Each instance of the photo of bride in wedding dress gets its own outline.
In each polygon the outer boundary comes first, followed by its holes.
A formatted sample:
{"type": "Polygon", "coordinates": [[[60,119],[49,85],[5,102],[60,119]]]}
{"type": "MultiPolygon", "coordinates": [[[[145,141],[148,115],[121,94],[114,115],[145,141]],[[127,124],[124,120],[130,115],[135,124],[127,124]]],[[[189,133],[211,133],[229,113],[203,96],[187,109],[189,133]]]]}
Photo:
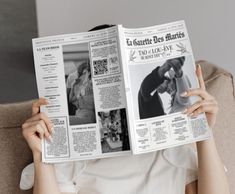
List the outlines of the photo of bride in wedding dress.
{"type": "Polygon", "coordinates": [[[67,99],[68,103],[69,115],[70,125],[89,124],[96,123],[95,108],[94,103],[94,99],[91,75],[88,47],[87,42],[86,44],[82,43],[83,44],[69,45],[63,46],[64,65],[65,69],[65,76],[67,91],[67,99]]]}

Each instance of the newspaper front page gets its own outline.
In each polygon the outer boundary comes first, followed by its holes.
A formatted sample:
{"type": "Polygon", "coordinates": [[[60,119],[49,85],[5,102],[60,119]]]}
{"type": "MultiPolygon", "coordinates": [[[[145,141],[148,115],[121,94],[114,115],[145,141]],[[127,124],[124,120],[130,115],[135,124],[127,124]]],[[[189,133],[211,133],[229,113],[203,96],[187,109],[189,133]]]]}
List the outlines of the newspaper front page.
{"type": "Polygon", "coordinates": [[[195,70],[194,58],[184,20],[172,23],[139,29],[126,29],[120,25],[103,30],[83,33],[54,36],[34,39],[33,44],[35,67],[39,96],[47,99],[49,104],[41,107],[41,111],[46,113],[54,124],[55,132],[52,137],[53,142],[42,140],[42,161],[50,163],[89,159],[144,153],[207,139],[211,134],[204,113],[194,118],[181,113],[184,109],[197,101],[198,97],[183,98],[182,93],[191,88],[199,88],[195,70]]]}
{"type": "Polygon", "coordinates": [[[172,23],[139,29],[128,29],[118,26],[122,32],[121,37],[123,48],[122,52],[125,62],[123,67],[124,71],[125,83],[128,109],[131,126],[131,134],[133,141],[132,149],[134,154],[149,152],[198,141],[206,139],[210,137],[211,132],[208,126],[205,114],[202,114],[196,117],[189,117],[182,113],[183,110],[197,101],[199,97],[182,97],[181,94],[191,88],[198,88],[199,86],[195,71],[195,63],[186,27],[184,21],[180,21],[172,23]]]}
{"type": "Polygon", "coordinates": [[[33,39],[34,59],[39,96],[45,98],[49,101],[48,105],[42,107],[41,111],[46,113],[53,122],[55,132],[52,137],[52,143],[44,139],[42,143],[42,156],[43,162],[58,162],[96,158],[108,157],[120,155],[130,154],[130,144],[128,131],[129,125],[127,117],[125,88],[124,85],[119,45],[118,27],[113,27],[106,30],[85,33],[62,35],[33,39]]]}

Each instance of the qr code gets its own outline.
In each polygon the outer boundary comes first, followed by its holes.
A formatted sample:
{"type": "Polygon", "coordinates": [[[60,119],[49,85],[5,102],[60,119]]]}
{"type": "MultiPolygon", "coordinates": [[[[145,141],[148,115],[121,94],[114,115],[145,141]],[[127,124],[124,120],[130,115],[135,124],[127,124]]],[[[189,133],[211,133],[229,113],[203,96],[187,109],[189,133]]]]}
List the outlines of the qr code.
{"type": "Polygon", "coordinates": [[[103,59],[101,60],[97,60],[93,61],[94,73],[94,75],[99,75],[106,74],[108,71],[107,63],[107,59],[103,59]]]}

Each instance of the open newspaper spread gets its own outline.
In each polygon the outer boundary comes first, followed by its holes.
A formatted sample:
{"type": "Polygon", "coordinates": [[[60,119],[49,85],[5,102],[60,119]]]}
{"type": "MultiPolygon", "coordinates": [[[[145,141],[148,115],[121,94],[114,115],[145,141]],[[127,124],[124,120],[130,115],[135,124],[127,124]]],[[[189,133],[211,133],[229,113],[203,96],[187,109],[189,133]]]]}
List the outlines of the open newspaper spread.
{"type": "Polygon", "coordinates": [[[90,32],[55,36],[33,39],[33,44],[35,67],[39,96],[47,99],[49,104],[41,107],[41,111],[46,113],[54,124],[55,132],[52,137],[53,141],[49,143],[45,138],[42,142],[42,160],[49,163],[109,157],[123,155],[144,153],[203,140],[209,138],[211,133],[204,114],[194,117],[189,117],[181,112],[197,101],[198,97],[182,97],[181,94],[190,88],[198,88],[198,82],[196,77],[194,59],[188,35],[184,21],[178,22],[138,29],[126,29],[120,25],[102,30],[90,32]]]}

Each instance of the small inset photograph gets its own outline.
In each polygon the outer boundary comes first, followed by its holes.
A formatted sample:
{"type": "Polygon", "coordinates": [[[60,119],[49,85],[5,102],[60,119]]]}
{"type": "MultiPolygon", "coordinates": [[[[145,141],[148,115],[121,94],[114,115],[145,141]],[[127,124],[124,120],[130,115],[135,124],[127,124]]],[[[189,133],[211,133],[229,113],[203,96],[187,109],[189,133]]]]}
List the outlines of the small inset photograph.
{"type": "Polygon", "coordinates": [[[116,152],[121,151],[130,150],[130,145],[129,140],[128,129],[127,124],[126,111],[123,107],[123,109],[118,109],[105,112],[98,112],[98,117],[100,129],[100,138],[101,136],[100,142],[101,140],[102,153],[116,152]]]}
{"type": "Polygon", "coordinates": [[[89,55],[88,43],[80,43],[82,44],[64,45],[63,48],[63,54],[65,74],[65,79],[67,91],[67,97],[69,117],[70,125],[74,125],[87,124],[96,123],[95,108],[94,103],[94,99],[91,75],[89,55]]]}

